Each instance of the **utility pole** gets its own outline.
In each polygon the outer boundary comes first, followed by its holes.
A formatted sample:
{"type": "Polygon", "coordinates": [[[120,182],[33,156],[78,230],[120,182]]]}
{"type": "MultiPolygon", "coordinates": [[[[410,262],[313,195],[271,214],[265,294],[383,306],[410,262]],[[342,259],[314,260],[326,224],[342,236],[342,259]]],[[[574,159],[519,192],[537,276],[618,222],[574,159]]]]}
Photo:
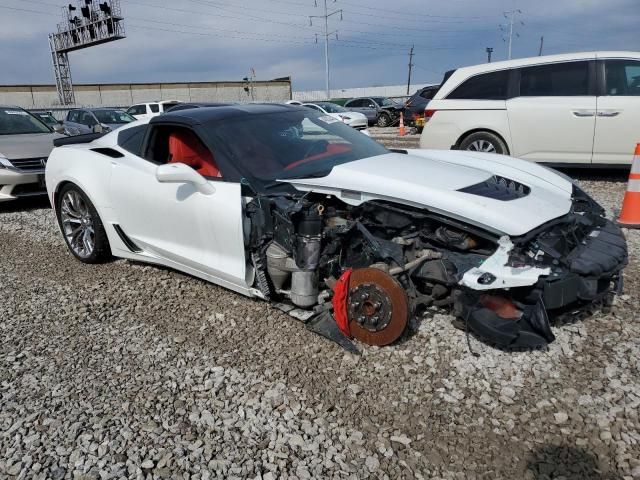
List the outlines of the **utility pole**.
{"type": "Polygon", "coordinates": [[[487,57],[487,63],[491,63],[491,60],[493,49],[492,47],[486,47],[487,57]]]}
{"type": "Polygon", "coordinates": [[[408,73],[407,94],[408,96],[410,93],[411,78],[412,72],[412,67],[414,66],[413,62],[414,50],[414,45],[412,45],[409,55],[408,73]]]}
{"type": "MultiPolygon", "coordinates": [[[[508,28],[508,59],[510,60],[512,57],[512,47],[514,31],[514,27],[515,19],[516,15],[521,15],[522,11],[520,9],[503,12],[504,17],[509,21],[507,25],[501,24],[500,28],[504,33],[504,28],[508,28]]],[[[524,22],[520,21],[520,24],[524,26],[524,22]]],[[[519,34],[515,33],[516,37],[519,37],[519,34]]]]}
{"type": "Polygon", "coordinates": [[[544,37],[545,36],[541,36],[540,39],[539,56],[542,56],[543,51],[544,37]]]}
{"type": "MultiPolygon", "coordinates": [[[[316,16],[309,16],[311,26],[313,25],[312,20],[314,18],[324,19],[325,56],[325,70],[326,96],[328,101],[330,98],[330,72],[329,49],[329,36],[335,33],[337,39],[337,31],[329,32],[328,21],[330,17],[339,13],[342,21],[342,9],[341,9],[328,13],[327,0],[323,0],[324,6],[324,15],[316,16]]],[[[317,0],[316,2],[316,8],[317,6],[317,0]]]]}

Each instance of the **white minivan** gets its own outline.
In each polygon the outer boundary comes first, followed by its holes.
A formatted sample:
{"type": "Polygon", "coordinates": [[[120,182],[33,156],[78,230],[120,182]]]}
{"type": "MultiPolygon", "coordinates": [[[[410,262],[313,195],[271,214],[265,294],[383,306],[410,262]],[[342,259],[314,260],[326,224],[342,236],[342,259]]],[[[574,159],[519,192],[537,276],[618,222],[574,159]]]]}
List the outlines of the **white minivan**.
{"type": "Polygon", "coordinates": [[[447,73],[441,87],[425,110],[426,124],[420,140],[420,148],[472,150],[505,154],[533,161],[551,164],[567,164],[603,166],[628,165],[632,162],[635,144],[640,142],[640,52],[590,52],[536,57],[492,63],[462,68],[447,73]]]}

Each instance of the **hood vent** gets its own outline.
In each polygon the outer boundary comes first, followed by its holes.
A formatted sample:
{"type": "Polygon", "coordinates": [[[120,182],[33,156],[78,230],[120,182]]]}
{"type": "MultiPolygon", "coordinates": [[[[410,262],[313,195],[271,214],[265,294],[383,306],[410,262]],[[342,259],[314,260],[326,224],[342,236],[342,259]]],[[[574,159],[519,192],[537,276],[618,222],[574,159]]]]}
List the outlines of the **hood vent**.
{"type": "Polygon", "coordinates": [[[510,201],[525,197],[531,192],[529,187],[516,181],[503,177],[494,175],[487,180],[458,190],[460,192],[466,193],[502,201],[510,201]]]}

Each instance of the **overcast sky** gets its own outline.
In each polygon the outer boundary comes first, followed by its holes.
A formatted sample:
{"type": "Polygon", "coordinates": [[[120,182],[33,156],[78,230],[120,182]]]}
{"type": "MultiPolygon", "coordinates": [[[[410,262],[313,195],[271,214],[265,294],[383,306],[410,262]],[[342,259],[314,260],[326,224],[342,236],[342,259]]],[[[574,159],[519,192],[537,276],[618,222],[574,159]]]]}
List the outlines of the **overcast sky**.
{"type": "MultiPolygon", "coordinates": [[[[342,21],[339,13],[329,18],[330,30],[339,32],[330,38],[332,88],[406,84],[409,48],[415,43],[413,83],[439,82],[445,70],[486,61],[485,47],[494,47],[493,59],[506,59],[508,49],[498,25],[507,22],[502,12],[520,8],[514,27],[513,58],[538,55],[540,37],[544,35],[544,54],[591,50],[640,50],[640,36],[637,32],[640,18],[640,0],[336,0],[328,0],[330,11],[342,9],[342,21]]],[[[324,89],[324,49],[322,36],[323,20],[315,19],[310,26],[309,16],[323,14],[322,0],[293,0],[121,0],[127,34],[126,39],[70,54],[74,83],[113,82],[240,80],[253,66],[259,80],[291,75],[295,90],[324,89]]],[[[0,84],[25,84],[54,83],[47,37],[61,19],[61,6],[70,3],[57,0],[0,0],[0,84]]]]}

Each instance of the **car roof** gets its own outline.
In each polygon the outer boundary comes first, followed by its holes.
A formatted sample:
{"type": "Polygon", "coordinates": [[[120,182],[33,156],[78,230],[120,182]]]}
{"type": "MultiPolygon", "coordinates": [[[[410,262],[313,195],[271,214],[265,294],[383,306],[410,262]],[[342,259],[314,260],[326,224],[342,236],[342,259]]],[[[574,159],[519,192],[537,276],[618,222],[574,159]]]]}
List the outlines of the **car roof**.
{"type": "Polygon", "coordinates": [[[458,68],[446,79],[438,95],[439,99],[445,96],[463,81],[470,77],[478,74],[521,67],[570,61],[589,60],[594,60],[597,58],[625,58],[640,59],[640,52],[626,51],[592,51],[529,57],[481,64],[458,68]]]}
{"type": "Polygon", "coordinates": [[[301,107],[293,105],[271,104],[238,104],[226,106],[195,108],[168,112],[164,114],[151,119],[150,124],[160,123],[175,122],[190,125],[197,125],[220,120],[260,114],[265,114],[280,113],[292,111],[300,111],[301,107]]]}

